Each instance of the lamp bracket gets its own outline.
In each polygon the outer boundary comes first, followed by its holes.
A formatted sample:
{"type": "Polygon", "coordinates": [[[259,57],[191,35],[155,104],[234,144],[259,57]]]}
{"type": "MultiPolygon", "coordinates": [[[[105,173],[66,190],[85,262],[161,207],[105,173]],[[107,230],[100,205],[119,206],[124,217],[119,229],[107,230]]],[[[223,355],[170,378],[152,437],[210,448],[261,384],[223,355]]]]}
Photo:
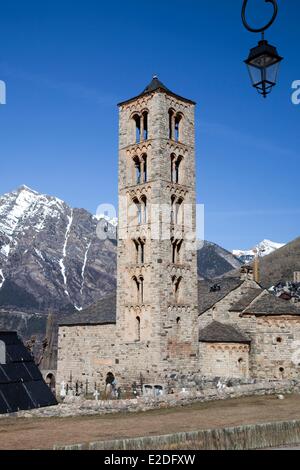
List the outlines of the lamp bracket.
{"type": "Polygon", "coordinates": [[[248,0],[244,0],[243,2],[242,13],[242,20],[245,27],[248,31],[255,33],[264,33],[274,22],[277,16],[278,12],[278,7],[277,0],[265,0],[266,3],[271,3],[273,6],[273,15],[271,19],[264,27],[258,28],[252,28],[247,21],[246,16],[246,11],[248,3],[248,0]]]}

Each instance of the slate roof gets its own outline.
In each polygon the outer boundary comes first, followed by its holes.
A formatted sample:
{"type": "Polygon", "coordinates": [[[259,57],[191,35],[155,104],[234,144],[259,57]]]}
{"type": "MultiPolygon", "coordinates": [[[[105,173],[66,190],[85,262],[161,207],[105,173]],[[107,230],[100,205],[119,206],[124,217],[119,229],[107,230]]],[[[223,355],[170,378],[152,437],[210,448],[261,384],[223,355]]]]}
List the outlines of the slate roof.
{"type": "Polygon", "coordinates": [[[116,324],[116,293],[113,293],[101,299],[89,307],[81,311],[68,316],[60,320],[60,326],[95,325],[116,324]]]}
{"type": "Polygon", "coordinates": [[[262,289],[256,288],[248,288],[243,294],[239,301],[234,304],[233,305],[229,310],[231,312],[241,312],[245,309],[263,292],[262,289]]]}
{"type": "Polygon", "coordinates": [[[56,400],[51,391],[44,381],[42,376],[31,355],[27,350],[22,342],[19,338],[16,332],[0,332],[0,340],[5,344],[5,363],[0,365],[0,414],[1,414],[55,405],[57,404],[56,400]]]}
{"type": "Polygon", "coordinates": [[[122,102],[117,105],[121,106],[137,99],[145,95],[147,95],[154,92],[155,91],[161,91],[182,101],[192,104],[197,104],[193,101],[188,99],[174,93],[170,90],[159,80],[157,76],[154,76],[148,86],[144,89],[142,93],[135,97],[128,100],[122,102]]]}
{"type": "Polygon", "coordinates": [[[245,343],[249,344],[251,341],[249,338],[232,326],[213,321],[213,322],[199,332],[199,342],[218,343],[245,343]]]}
{"type": "Polygon", "coordinates": [[[220,286],[220,290],[215,292],[210,291],[211,287],[215,284],[215,281],[202,280],[198,282],[198,311],[200,315],[209,309],[214,305],[221,300],[231,292],[243,284],[244,281],[237,277],[230,277],[226,278],[222,278],[216,281],[219,286],[220,286]]]}
{"type": "MultiPolygon", "coordinates": [[[[65,315],[59,319],[60,326],[64,326],[113,324],[116,323],[116,293],[114,292],[95,303],[81,312],[76,312],[71,315],[65,315]]],[[[214,292],[210,292],[210,288],[216,283],[213,281],[198,281],[198,290],[199,314],[203,313],[217,302],[224,298],[230,292],[240,286],[244,282],[237,278],[224,278],[217,281],[220,286],[220,291],[214,292]]]]}
{"type": "Polygon", "coordinates": [[[261,295],[254,300],[244,311],[243,309],[243,314],[266,315],[300,315],[300,305],[295,304],[289,301],[281,299],[275,296],[267,291],[263,291],[261,295]]]}

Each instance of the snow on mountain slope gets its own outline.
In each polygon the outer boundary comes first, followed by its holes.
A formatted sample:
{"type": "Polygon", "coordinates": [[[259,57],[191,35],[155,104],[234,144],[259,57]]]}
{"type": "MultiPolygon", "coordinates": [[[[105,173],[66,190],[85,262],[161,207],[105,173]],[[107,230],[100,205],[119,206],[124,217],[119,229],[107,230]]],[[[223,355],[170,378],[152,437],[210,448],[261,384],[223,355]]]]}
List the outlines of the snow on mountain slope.
{"type": "Polygon", "coordinates": [[[248,250],[233,250],[233,255],[240,259],[242,262],[249,263],[253,260],[256,254],[258,254],[258,256],[262,257],[266,256],[283,247],[286,244],[277,243],[270,240],[265,239],[253,248],[254,249],[248,250]]]}
{"type": "Polygon", "coordinates": [[[0,307],[22,308],[31,311],[36,310],[45,311],[73,310],[75,305],[80,309],[89,305],[111,290],[115,285],[116,253],[116,243],[107,239],[99,239],[96,232],[100,222],[93,215],[82,209],[72,209],[64,202],[58,198],[40,194],[24,185],[16,190],[0,197],[0,307]]]}

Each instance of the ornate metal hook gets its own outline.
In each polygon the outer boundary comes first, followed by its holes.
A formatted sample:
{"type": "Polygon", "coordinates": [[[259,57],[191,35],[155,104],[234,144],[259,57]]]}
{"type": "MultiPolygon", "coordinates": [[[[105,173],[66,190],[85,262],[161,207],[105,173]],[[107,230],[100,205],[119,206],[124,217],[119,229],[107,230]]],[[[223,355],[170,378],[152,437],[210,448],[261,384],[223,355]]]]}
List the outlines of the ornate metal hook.
{"type": "Polygon", "coordinates": [[[272,18],[268,23],[268,24],[261,28],[252,28],[248,23],[246,19],[246,11],[248,3],[248,0],[244,0],[242,10],[242,20],[245,27],[245,28],[251,32],[256,33],[264,33],[274,22],[277,16],[278,12],[278,7],[277,0],[265,0],[266,3],[272,3],[274,10],[272,18]]]}

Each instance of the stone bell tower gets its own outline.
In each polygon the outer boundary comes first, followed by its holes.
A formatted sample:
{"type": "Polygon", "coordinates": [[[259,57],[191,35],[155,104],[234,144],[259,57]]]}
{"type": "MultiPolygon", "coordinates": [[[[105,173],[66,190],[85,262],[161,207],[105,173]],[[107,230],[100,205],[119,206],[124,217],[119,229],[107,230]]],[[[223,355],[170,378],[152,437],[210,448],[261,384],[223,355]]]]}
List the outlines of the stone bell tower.
{"type": "Polygon", "coordinates": [[[123,383],[166,384],[171,374],[184,373],[198,369],[198,337],[196,223],[194,113],[195,103],[173,93],[155,77],[141,95],[119,104],[119,220],[117,300],[117,348],[116,361],[119,378],[123,383]]]}

